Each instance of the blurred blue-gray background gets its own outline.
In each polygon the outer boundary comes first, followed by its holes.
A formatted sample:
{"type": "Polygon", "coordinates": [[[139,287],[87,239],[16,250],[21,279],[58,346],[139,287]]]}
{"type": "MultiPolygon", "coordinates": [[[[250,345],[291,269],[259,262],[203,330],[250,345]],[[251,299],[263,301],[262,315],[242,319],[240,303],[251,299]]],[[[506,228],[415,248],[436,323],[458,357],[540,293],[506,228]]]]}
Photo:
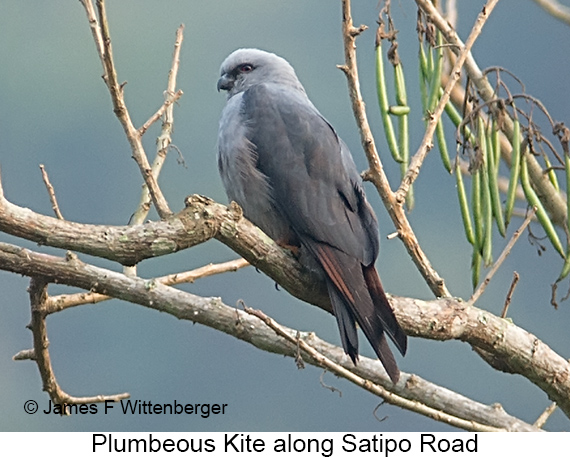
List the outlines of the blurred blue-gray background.
{"type": "MultiPolygon", "coordinates": [[[[328,374],[323,380],[342,391],[342,397],[320,386],[321,369],[311,367],[298,371],[292,359],[265,353],[219,332],[127,303],[115,301],[79,307],[50,317],[47,321],[54,371],[63,389],[76,396],[130,392],[133,399],[186,403],[228,403],[226,414],[204,419],[198,416],[173,416],[105,414],[64,417],[24,413],[24,401],[34,399],[43,410],[48,404],[35,363],[11,361],[14,354],[30,347],[28,279],[0,271],[0,431],[226,431],[446,431],[451,427],[384,404],[376,415],[389,418],[379,423],[372,412],[382,400],[328,374]]],[[[348,97],[345,78],[335,65],[343,62],[340,1],[262,0],[165,1],[127,0],[107,4],[119,80],[126,81],[126,100],[135,124],[140,126],[161,105],[177,26],[186,24],[178,86],[185,94],[175,108],[174,143],[184,157],[186,167],[179,165],[172,150],[159,181],[174,211],[182,208],[184,196],[197,192],[226,203],[215,161],[217,122],[226,98],[215,91],[220,62],[237,47],[258,47],[280,54],[292,63],[312,100],[348,144],[361,170],[366,166],[348,97]]],[[[38,166],[44,164],[55,187],[65,219],[96,224],[126,224],[137,203],[142,181],[119,124],[114,115],[84,10],[78,2],[5,2],[0,2],[0,162],[5,193],[10,201],[47,215],[52,212],[38,166]]],[[[530,0],[500,2],[474,47],[474,55],[481,67],[501,65],[523,79],[528,92],[542,100],[556,120],[570,122],[570,61],[567,57],[570,28],[548,16],[530,0]]],[[[485,403],[501,403],[507,412],[532,423],[549,404],[548,397],[524,378],[494,372],[464,343],[411,340],[408,357],[398,359],[401,368],[485,403]]],[[[569,303],[556,310],[550,305],[550,286],[562,264],[550,248],[540,257],[524,235],[477,305],[499,314],[514,270],[522,276],[509,312],[513,321],[542,339],[564,357],[569,357],[569,303]]],[[[453,178],[446,174],[435,150],[427,159],[416,185],[416,208],[409,216],[422,246],[454,296],[470,297],[470,247],[463,236],[453,178]]],[[[261,309],[283,324],[306,331],[312,330],[329,341],[339,344],[335,318],[276,290],[272,281],[250,268],[200,281],[182,288],[206,296],[219,296],[229,305],[242,298],[249,306],[261,309]]],[[[358,40],[362,92],[392,186],[398,184],[399,170],[387,154],[375,97],[373,52],[378,1],[354,1],[353,19],[370,27],[358,40]]],[[[402,0],[392,5],[412,105],[411,150],[415,151],[424,133],[417,84],[416,6],[412,0],[402,0]]],[[[378,268],[386,288],[390,293],[428,299],[433,298],[398,239],[383,242],[378,268]]],[[[232,251],[214,240],[196,248],[140,264],[138,274],[149,278],[237,257],[232,251]]],[[[484,1],[458,1],[460,35],[465,39],[484,1]]],[[[383,239],[394,229],[373,187],[366,188],[378,215],[383,239]]],[[[568,430],[568,420],[556,411],[545,427],[550,430],[568,430]]],[[[154,154],[157,126],[144,136],[148,153],[154,154]]],[[[69,292],[69,288],[50,286],[50,293],[69,292]]],[[[116,270],[115,264],[79,256],[116,270]]],[[[372,350],[363,342],[361,352],[372,357],[372,350]]],[[[495,251],[500,252],[505,241],[497,239],[495,251]]],[[[2,234],[0,241],[21,242],[2,234]]],[[[45,252],[60,252],[25,244],[45,252]]]]}

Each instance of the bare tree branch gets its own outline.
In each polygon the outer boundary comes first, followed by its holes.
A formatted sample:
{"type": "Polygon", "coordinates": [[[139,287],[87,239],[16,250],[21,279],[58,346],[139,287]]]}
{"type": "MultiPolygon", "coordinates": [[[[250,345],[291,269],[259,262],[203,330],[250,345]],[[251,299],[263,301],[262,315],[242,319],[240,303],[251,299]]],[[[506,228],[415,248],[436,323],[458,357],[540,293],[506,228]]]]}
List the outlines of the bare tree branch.
{"type": "Polygon", "coordinates": [[[514,245],[533,218],[536,212],[536,208],[529,212],[529,213],[519,228],[515,231],[499,257],[495,262],[480,285],[474,292],[468,302],[471,305],[475,303],[483,293],[494,275],[498,270],[506,258],[510,253],[514,245]]]}
{"type": "MultiPolygon", "coordinates": [[[[186,283],[192,283],[199,279],[219,274],[230,272],[234,272],[250,264],[244,259],[238,259],[217,264],[210,264],[190,271],[172,274],[165,276],[156,278],[157,281],[165,285],[174,285],[186,283]]],[[[87,304],[94,304],[113,298],[107,295],[92,292],[87,292],[71,294],[64,294],[56,296],[49,296],[46,301],[46,313],[49,314],[55,313],[71,307],[87,304]]]]}
{"type": "Polygon", "coordinates": [[[547,407],[543,413],[537,419],[533,425],[536,427],[542,428],[548,419],[556,409],[557,407],[556,403],[553,403],[547,407]]]}
{"type": "MultiPolygon", "coordinates": [[[[410,374],[403,373],[397,386],[390,381],[378,361],[362,357],[356,368],[340,348],[322,341],[313,334],[283,327],[262,313],[246,308],[246,312],[227,306],[218,298],[196,296],[169,286],[224,271],[233,271],[250,263],[264,272],[296,297],[331,312],[331,308],[324,280],[318,272],[305,270],[291,253],[282,249],[244,218],[238,205],[223,206],[197,194],[187,198],[185,210],[173,215],[156,181],[171,142],[173,105],[183,93],[175,89],[183,27],[178,28],[164,104],[140,127],[134,128],[124,98],[124,84],[119,83],[113,56],[104,0],[96,0],[97,14],[91,0],[80,0],[86,11],[96,47],[103,66],[103,77],[111,95],[114,111],[124,130],[148,190],[143,191],[139,210],[131,226],[111,226],[80,224],[42,215],[10,203],[4,196],[0,183],[0,231],[41,244],[80,252],[112,260],[124,266],[132,266],[145,259],[172,253],[217,238],[245,259],[152,279],[131,276],[84,263],[70,252],[63,258],[0,242],[0,269],[29,276],[34,349],[19,352],[14,359],[33,359],[38,365],[44,388],[55,403],[85,403],[126,398],[129,394],[73,398],[58,385],[51,366],[45,322],[46,315],[82,304],[99,302],[111,297],[131,302],[214,328],[250,343],[263,350],[294,357],[304,353],[311,364],[326,368],[394,404],[449,424],[469,430],[537,431],[542,419],[533,426],[509,415],[499,406],[481,404],[410,374]],[[163,124],[157,147],[157,155],[151,168],[142,144],[142,134],[162,116],[163,124]],[[49,297],[46,290],[51,281],[81,288],[86,293],[49,297]],[[152,200],[162,220],[144,224],[152,200]]],[[[443,280],[433,268],[419,244],[403,210],[403,202],[407,188],[418,174],[433,135],[428,132],[399,190],[391,190],[371,134],[359,86],[354,39],[367,27],[353,27],[349,0],[343,0],[343,32],[346,63],[340,67],[346,74],[353,108],[369,164],[365,177],[374,183],[407,250],[433,292],[442,300],[425,301],[401,297],[389,298],[399,322],[408,335],[437,340],[459,340],[467,343],[492,366],[499,370],[524,376],[545,392],[570,418],[570,364],[535,336],[506,320],[451,297],[443,280]]],[[[447,86],[452,87],[459,74],[462,58],[470,76],[479,72],[477,86],[483,94],[489,94],[486,80],[468,51],[497,0],[489,0],[465,47],[428,1],[415,0],[438,27],[447,27],[443,34],[458,58],[447,86]]],[[[542,171],[537,161],[535,179],[542,171]]],[[[529,168],[532,178],[533,170],[530,157],[529,168]]],[[[436,109],[434,124],[440,114],[436,109]]]]}
{"type": "Polygon", "coordinates": [[[385,402],[418,413],[435,420],[467,430],[476,431],[494,432],[506,430],[493,427],[471,420],[465,420],[429,406],[424,403],[408,399],[398,395],[369,380],[362,377],[334,362],[316,350],[304,341],[293,337],[281,326],[272,319],[260,311],[245,307],[245,311],[259,318],[279,335],[294,344],[297,343],[302,349],[306,353],[320,365],[324,367],[340,377],[346,378],[353,383],[377,396],[383,398],[385,402]]]}
{"type": "Polygon", "coordinates": [[[268,275],[293,295],[330,312],[331,308],[323,278],[315,272],[302,267],[289,251],[282,249],[260,230],[243,217],[241,209],[236,205],[224,206],[205,197],[195,195],[187,199],[187,208],[165,220],[133,226],[113,226],[82,224],[62,220],[39,214],[11,203],[2,197],[0,184],[0,231],[44,245],[80,252],[115,261],[125,265],[133,265],[145,259],[165,255],[200,244],[213,238],[218,239],[268,275]]]}
{"type": "MultiPolygon", "coordinates": [[[[180,53],[183,40],[184,25],[180,25],[176,32],[172,62],[168,77],[167,86],[165,93],[165,101],[158,111],[141,127],[137,130],[140,136],[144,135],[147,129],[162,116],[163,119],[161,132],[157,139],[157,151],[151,167],[152,178],[157,181],[163,166],[172,141],[171,135],[174,123],[174,117],[173,112],[174,104],[184,93],[180,90],[176,91],[177,79],[180,61],[180,53]]],[[[143,223],[146,219],[152,202],[152,196],[146,183],[142,187],[139,203],[137,209],[131,218],[129,225],[135,225],[143,223]]],[[[124,268],[124,273],[132,276],[136,275],[136,266],[128,266],[124,268]]]]}
{"type": "MultiPolygon", "coordinates": [[[[496,361],[500,361],[503,371],[521,374],[540,387],[568,414],[570,410],[570,369],[568,363],[535,337],[510,323],[491,314],[452,299],[443,299],[436,302],[425,302],[404,298],[390,300],[400,323],[408,335],[440,340],[458,339],[491,353],[496,361]]],[[[164,221],[127,228],[107,227],[106,235],[126,233],[115,240],[108,236],[106,250],[84,250],[102,257],[113,257],[108,246],[123,250],[120,239],[126,244],[135,239],[144,247],[146,237],[156,233],[156,225],[170,222],[178,229],[172,232],[178,241],[168,238],[166,229],[161,232],[163,245],[192,245],[216,237],[280,284],[293,295],[330,312],[330,306],[324,280],[313,272],[306,271],[291,255],[279,247],[256,227],[243,218],[239,206],[227,208],[203,197],[194,196],[189,198],[188,207],[176,216],[164,221]],[[184,241],[184,235],[193,239],[184,241]]],[[[145,305],[148,300],[156,300],[150,292],[165,287],[156,280],[144,281],[133,277],[147,286],[149,295],[143,298],[139,295],[132,295],[130,285],[125,284],[122,275],[116,277],[120,284],[106,284],[116,273],[92,269],[76,260],[68,263],[57,258],[40,254],[34,255],[25,249],[2,245],[5,255],[0,256],[0,269],[31,276],[42,276],[51,281],[78,286],[84,289],[145,305]],[[45,266],[58,267],[47,272],[40,265],[45,266]],[[80,273],[82,280],[75,277],[80,273]]],[[[78,224],[38,215],[22,220],[25,225],[39,219],[42,223],[69,224],[86,237],[96,240],[89,232],[90,227],[102,233],[101,227],[78,224]]],[[[3,213],[7,200],[0,203],[0,229],[4,226],[3,213]]],[[[74,237],[67,237],[68,244],[74,245],[74,237]]],[[[57,247],[63,247],[63,240],[58,239],[57,247]]],[[[23,210],[30,216],[31,210],[23,210]]]]}
{"type": "MultiPolygon", "coordinates": [[[[214,328],[248,342],[263,350],[295,357],[297,352],[297,343],[279,337],[260,319],[236,308],[225,305],[219,298],[201,297],[166,286],[155,280],[128,277],[122,274],[84,263],[73,255],[63,258],[39,253],[0,242],[0,268],[17,273],[42,278],[43,284],[54,281],[109,295],[119,299],[131,302],[214,328]]],[[[515,360],[514,365],[529,362],[528,345],[526,340],[536,338],[508,322],[481,310],[450,299],[427,302],[403,298],[394,299],[397,316],[406,332],[423,336],[428,331],[432,337],[440,339],[457,338],[489,348],[496,345],[501,353],[515,341],[521,344],[521,356],[526,356],[526,361],[515,360]],[[410,331],[410,323],[418,324],[416,331],[410,331]],[[402,308],[406,308],[408,318],[401,314],[402,308]],[[505,336],[498,341],[497,335],[505,336]]],[[[312,333],[301,332],[300,338],[325,357],[346,370],[380,385],[397,396],[425,404],[428,409],[436,409],[444,411],[439,417],[446,422],[447,413],[465,421],[475,421],[474,427],[488,426],[508,430],[533,430],[531,426],[508,415],[500,408],[480,404],[423,380],[417,376],[403,373],[400,382],[394,387],[378,361],[362,357],[356,368],[341,348],[322,341],[312,333]]],[[[560,358],[541,342],[531,344],[539,353],[534,360],[530,357],[530,363],[539,365],[560,363],[560,358]]],[[[299,332],[279,326],[294,339],[299,332]]],[[[321,367],[321,361],[311,358],[307,362],[321,367]]],[[[569,389],[563,383],[557,389],[569,389]]]]}
{"type": "MultiPolygon", "coordinates": [[[[167,95],[167,99],[165,101],[157,111],[138,129],[139,134],[142,136],[148,129],[153,124],[159,119],[167,112],[170,111],[174,103],[184,94],[180,89],[174,93],[167,95]]],[[[166,146],[164,142],[160,142],[159,151],[166,151],[170,143],[168,140],[166,146]]],[[[170,141],[170,138],[170,132],[172,128],[172,114],[170,114],[170,118],[168,130],[168,137],[170,141]]],[[[164,129],[164,122],[163,124],[163,131],[164,129]]]]}
{"type": "MultiPolygon", "coordinates": [[[[524,154],[528,167],[529,177],[538,196],[552,218],[552,222],[560,225],[564,224],[567,216],[567,208],[565,199],[555,188],[534,156],[524,154]]],[[[433,6],[428,0],[416,0],[430,20],[442,33],[446,41],[450,45],[449,49],[457,55],[464,46],[456,32],[433,6]]],[[[467,56],[463,67],[484,102],[488,102],[495,98],[495,90],[479,67],[470,52],[467,56]]],[[[509,142],[513,135],[513,123],[509,116],[502,116],[503,120],[501,127],[509,141],[501,141],[501,154],[506,163],[510,165],[512,148],[509,142]]],[[[454,103],[461,106],[463,100],[460,95],[462,91],[454,91],[454,103]]],[[[490,109],[495,112],[497,118],[500,114],[495,104],[489,104],[490,109]]]]}
{"type": "Polygon", "coordinates": [[[50,181],[46,170],[44,165],[40,163],[40,168],[42,175],[43,180],[45,185],[48,192],[49,197],[55,214],[58,219],[64,219],[60,210],[55,193],[55,191],[50,181]]]}
{"type": "Polygon", "coordinates": [[[502,318],[506,318],[508,310],[509,307],[512,300],[512,297],[517,284],[520,278],[520,276],[516,270],[513,274],[513,279],[510,286],[506,296],[505,301],[503,308],[503,310],[500,316],[502,318]]]}
{"type": "Polygon", "coordinates": [[[424,252],[421,248],[403,209],[403,201],[399,202],[391,189],[383,168],[368,122],[360,89],[356,59],[356,37],[367,28],[363,26],[355,28],[352,21],[350,0],[342,0],[343,14],[343,20],[342,24],[345,58],[345,64],[339,67],[345,74],[347,78],[352,106],[356,121],[360,132],[362,145],[367,157],[370,169],[365,173],[365,178],[374,184],[395,226],[399,236],[416,266],[436,297],[447,297],[451,296],[443,280],[432,266],[424,252]]]}
{"type": "Polygon", "coordinates": [[[547,13],[560,20],[570,26],[570,8],[566,6],[561,4],[556,0],[534,0],[537,4],[543,8],[547,13]]]}
{"type": "MultiPolygon", "coordinates": [[[[399,202],[403,202],[410,187],[418,175],[422,164],[429,151],[432,147],[432,141],[435,130],[451,94],[452,89],[461,76],[461,69],[470,53],[471,48],[480,34],[483,27],[499,0],[488,0],[478,17],[473,27],[465,45],[459,50],[457,58],[452,70],[448,81],[435,110],[430,116],[422,142],[417,152],[412,158],[410,165],[401,183],[400,187],[396,193],[396,198],[399,202]]],[[[422,10],[429,9],[435,9],[433,3],[428,0],[416,0],[416,2],[422,10]]]]}
{"type": "MultiPolygon", "coordinates": [[[[48,393],[53,403],[58,405],[79,404],[83,404],[110,401],[119,401],[131,396],[127,393],[108,396],[101,395],[89,397],[73,397],[62,390],[57,381],[53,372],[49,351],[49,344],[45,319],[47,315],[45,307],[47,296],[47,288],[48,284],[43,277],[32,276],[30,283],[29,291],[31,307],[31,317],[30,329],[33,335],[34,347],[32,356],[38,366],[43,384],[43,390],[48,393]]],[[[66,415],[68,411],[62,407],[61,414],[66,415]]]]}
{"type": "Polygon", "coordinates": [[[138,165],[144,181],[148,188],[155,206],[160,217],[164,219],[172,213],[164,196],[153,174],[145,151],[142,142],[142,134],[134,126],[124,100],[124,84],[119,83],[113,58],[110,33],[106,13],[105,0],[96,0],[98,18],[96,17],[91,0],[80,0],[86,11],[100,58],[103,65],[103,78],[110,92],[114,112],[122,126],[131,147],[132,155],[138,165]]]}

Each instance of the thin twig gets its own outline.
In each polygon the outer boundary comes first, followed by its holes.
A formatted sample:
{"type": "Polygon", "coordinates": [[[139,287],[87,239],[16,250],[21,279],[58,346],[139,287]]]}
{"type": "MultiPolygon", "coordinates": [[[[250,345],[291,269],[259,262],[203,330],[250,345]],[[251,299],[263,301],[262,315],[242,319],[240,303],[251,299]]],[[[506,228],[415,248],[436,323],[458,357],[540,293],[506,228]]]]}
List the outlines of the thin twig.
{"type": "Polygon", "coordinates": [[[138,165],[144,181],[148,188],[154,204],[159,215],[163,219],[172,214],[167,202],[158,185],[157,181],[152,172],[142,142],[142,137],[134,126],[124,100],[124,84],[118,82],[116,67],[114,63],[109,28],[104,0],[96,0],[96,4],[99,18],[95,18],[95,14],[91,0],[80,0],[86,11],[92,32],[103,67],[103,77],[111,96],[114,112],[122,126],[131,147],[132,155],[138,165]]]}
{"type": "MultiPolygon", "coordinates": [[[[174,121],[173,110],[174,103],[182,96],[183,92],[179,90],[175,92],[180,59],[180,52],[183,40],[184,25],[180,25],[176,32],[172,62],[167,81],[167,87],[165,93],[165,101],[158,111],[137,131],[139,136],[144,135],[148,128],[163,115],[163,119],[161,132],[156,141],[157,147],[156,154],[151,167],[151,173],[154,180],[157,181],[160,173],[165,162],[168,151],[172,141],[171,136],[174,121]]],[[[130,221],[130,225],[142,224],[147,218],[152,200],[148,185],[145,183],[142,188],[138,206],[130,221]]],[[[125,274],[136,275],[136,266],[124,267],[125,274]]]]}
{"type": "Polygon", "coordinates": [[[560,20],[570,26],[570,7],[561,4],[556,0],[534,0],[537,4],[543,8],[547,13],[560,20]]]}
{"type": "Polygon", "coordinates": [[[139,135],[144,135],[149,128],[153,124],[165,114],[165,113],[183,94],[183,90],[179,90],[173,94],[169,94],[168,97],[158,110],[138,129],[139,135]]]}
{"type": "Polygon", "coordinates": [[[484,279],[468,301],[467,302],[468,305],[473,305],[485,290],[496,272],[510,253],[514,245],[533,218],[537,208],[532,208],[518,230],[516,230],[498,258],[489,271],[484,279]]]}
{"type": "MultiPolygon", "coordinates": [[[[172,141],[171,138],[174,120],[173,115],[173,106],[183,93],[181,90],[176,91],[177,78],[180,61],[180,53],[183,40],[184,25],[180,25],[177,29],[171,66],[168,77],[167,86],[165,93],[166,99],[162,107],[138,130],[141,135],[145,132],[149,125],[156,121],[160,116],[164,115],[161,132],[157,139],[157,152],[151,168],[154,178],[157,179],[164,163],[167,153],[172,141]]],[[[135,214],[132,221],[133,224],[142,223],[146,217],[150,200],[147,187],[145,184],[141,196],[141,203],[138,210],[135,214]]]]}
{"type": "MultiPolygon", "coordinates": [[[[36,277],[32,277],[30,281],[29,291],[31,307],[31,322],[29,327],[32,332],[34,344],[33,355],[39,370],[43,385],[43,390],[48,393],[53,403],[59,405],[82,404],[110,401],[117,401],[131,397],[128,393],[107,396],[101,395],[90,397],[75,397],[71,396],[62,390],[57,381],[53,371],[49,351],[49,344],[45,319],[47,315],[45,308],[47,297],[47,287],[48,283],[43,279],[36,277]]],[[[67,409],[62,407],[61,412],[63,415],[68,414],[67,409]]]]}
{"type": "Polygon", "coordinates": [[[103,43],[103,39],[101,33],[101,29],[93,5],[92,0],[80,0],[80,2],[83,6],[86,12],[89,23],[93,37],[97,50],[99,56],[104,67],[103,54],[104,56],[103,43]]]}
{"type": "MultiPolygon", "coordinates": [[[[499,0],[488,0],[478,17],[464,46],[456,60],[445,88],[437,106],[434,112],[430,114],[429,121],[422,141],[418,150],[412,159],[399,188],[396,193],[396,200],[401,204],[403,203],[410,187],[417,177],[424,160],[432,146],[432,139],[439,120],[450,97],[451,92],[456,83],[461,78],[461,69],[468,56],[473,45],[480,34],[485,23],[499,0]]],[[[428,0],[416,0],[416,2],[421,9],[427,13],[431,13],[435,8],[432,2],[428,0]]]]}
{"type": "Polygon", "coordinates": [[[385,401],[382,401],[374,408],[373,413],[374,417],[376,418],[378,422],[382,422],[386,420],[388,417],[389,416],[385,416],[381,418],[377,416],[377,413],[381,406],[385,405],[385,401]]]}
{"type": "Polygon", "coordinates": [[[533,425],[534,426],[538,428],[542,428],[548,419],[556,409],[557,408],[557,404],[555,403],[550,404],[545,410],[537,419],[533,425]]]}
{"type": "Polygon", "coordinates": [[[512,281],[506,297],[502,313],[501,314],[501,318],[506,318],[508,310],[509,307],[512,300],[512,296],[520,278],[520,275],[515,271],[513,275],[513,279],[512,281]]]}
{"type": "MultiPolygon", "coordinates": [[[[312,358],[328,370],[339,376],[343,377],[360,387],[383,399],[388,403],[416,412],[431,418],[466,430],[477,431],[505,431],[500,429],[472,421],[467,421],[427,406],[427,405],[404,398],[388,390],[381,386],[359,376],[329,359],[302,340],[299,340],[299,346],[312,358]]],[[[261,320],[276,333],[290,342],[295,345],[297,340],[272,319],[260,311],[245,307],[246,312],[257,317],[261,320]]]]}
{"type": "Polygon", "coordinates": [[[62,220],[64,219],[61,213],[57,200],[54,189],[50,181],[46,170],[43,164],[39,165],[41,171],[43,180],[48,192],[49,197],[55,214],[57,218],[62,220]]]}
{"type": "Polygon", "coordinates": [[[339,389],[333,386],[327,385],[324,381],[324,377],[327,372],[327,371],[326,367],[322,372],[320,376],[320,383],[322,387],[333,392],[339,393],[339,397],[342,397],[342,391],[339,389]]]}
{"type": "Polygon", "coordinates": [[[184,93],[180,90],[176,91],[177,77],[180,64],[180,55],[183,38],[184,25],[182,23],[177,30],[171,67],[168,78],[167,87],[165,94],[165,101],[162,107],[139,129],[139,133],[143,135],[150,125],[160,118],[164,113],[164,118],[162,128],[162,132],[157,141],[157,148],[159,152],[167,149],[170,144],[171,140],[170,136],[172,131],[173,119],[173,105],[180,97],[184,93]]]}
{"type": "Polygon", "coordinates": [[[35,360],[35,353],[34,349],[25,349],[27,350],[22,350],[15,354],[12,358],[12,360],[16,361],[29,360],[35,360]]]}
{"type": "Polygon", "coordinates": [[[394,224],[399,236],[420,273],[436,297],[447,297],[451,296],[443,280],[432,266],[426,255],[421,248],[418,241],[401,205],[397,203],[395,196],[391,189],[383,168],[366,115],[364,102],[361,95],[356,58],[356,37],[367,28],[363,25],[357,28],[353,26],[350,0],[342,0],[343,19],[342,28],[344,44],[345,64],[339,67],[346,75],[349,89],[349,93],[355,118],[359,129],[363,148],[367,157],[370,169],[365,173],[365,178],[371,181],[375,186],[394,224]]]}
{"type": "MultiPolygon", "coordinates": [[[[241,258],[234,260],[216,264],[210,264],[190,271],[159,277],[154,280],[168,286],[186,283],[192,283],[199,279],[228,272],[234,272],[250,264],[245,260],[241,258]]],[[[56,296],[51,296],[47,298],[46,307],[46,313],[49,314],[55,313],[71,307],[87,304],[94,304],[114,298],[107,295],[94,292],[82,292],[84,293],[64,294],[56,296]]]]}

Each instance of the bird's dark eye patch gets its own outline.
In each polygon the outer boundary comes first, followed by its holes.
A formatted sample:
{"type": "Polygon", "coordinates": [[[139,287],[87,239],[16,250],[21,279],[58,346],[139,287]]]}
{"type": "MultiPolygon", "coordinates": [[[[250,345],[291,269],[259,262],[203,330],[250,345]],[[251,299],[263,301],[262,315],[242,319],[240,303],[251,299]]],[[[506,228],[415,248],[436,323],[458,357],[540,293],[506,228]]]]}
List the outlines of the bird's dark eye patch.
{"type": "Polygon", "coordinates": [[[247,73],[251,72],[254,68],[254,66],[248,63],[247,63],[240,65],[238,68],[241,73],[247,73]]]}

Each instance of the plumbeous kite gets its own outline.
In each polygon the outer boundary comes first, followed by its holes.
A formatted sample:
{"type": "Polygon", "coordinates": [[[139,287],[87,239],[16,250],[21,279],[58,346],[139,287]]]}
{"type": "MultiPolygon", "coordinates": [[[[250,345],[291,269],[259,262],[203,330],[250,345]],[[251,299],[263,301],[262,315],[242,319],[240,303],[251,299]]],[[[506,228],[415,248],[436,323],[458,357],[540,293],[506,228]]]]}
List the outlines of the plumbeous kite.
{"type": "Polygon", "coordinates": [[[223,61],[217,88],[229,92],[220,120],[218,142],[218,166],[228,197],[240,205],[246,217],[280,245],[296,251],[299,261],[308,268],[318,271],[325,280],[333,312],[337,321],[344,350],[356,365],[358,357],[358,340],[356,322],[361,327],[392,381],[398,383],[400,372],[385,337],[386,332],[403,356],[406,352],[407,338],[397,321],[385,294],[375,267],[379,246],[378,224],[375,215],[366,199],[361,179],[348,148],[311,102],[290,64],[277,55],[256,49],[238,49],[223,61]]]}

